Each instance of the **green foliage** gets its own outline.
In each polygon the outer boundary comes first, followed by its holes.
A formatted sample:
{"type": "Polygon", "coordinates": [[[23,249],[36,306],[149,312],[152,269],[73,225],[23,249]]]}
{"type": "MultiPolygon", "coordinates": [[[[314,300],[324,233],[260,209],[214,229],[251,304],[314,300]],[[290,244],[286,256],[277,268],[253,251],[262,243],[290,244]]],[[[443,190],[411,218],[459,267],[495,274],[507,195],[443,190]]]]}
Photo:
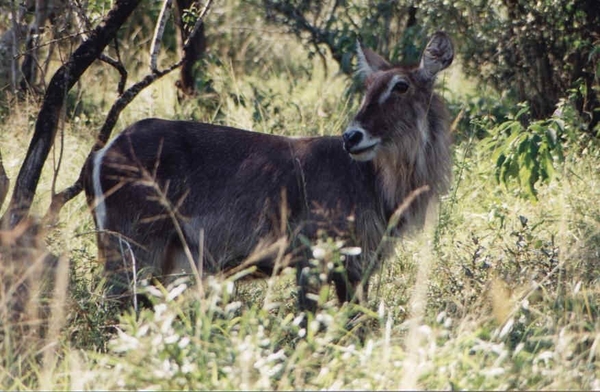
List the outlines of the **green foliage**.
{"type": "Polygon", "coordinates": [[[108,12],[112,6],[112,2],[109,0],[91,0],[83,4],[79,3],[78,6],[81,7],[85,6],[85,14],[93,25],[97,24],[108,12]]]}
{"type": "Polygon", "coordinates": [[[183,10],[181,18],[184,25],[184,29],[189,33],[191,33],[197,21],[201,11],[197,3],[193,3],[188,9],[183,10]]]}
{"type": "Polygon", "coordinates": [[[490,131],[494,136],[489,140],[493,150],[492,159],[495,163],[496,169],[496,180],[507,187],[512,180],[516,181],[526,196],[533,198],[537,198],[536,182],[547,182],[554,177],[557,165],[564,161],[562,142],[569,130],[564,128],[564,122],[556,118],[535,121],[524,127],[522,122],[523,118],[528,116],[529,108],[525,106],[510,119],[500,124],[490,131]]]}
{"type": "MultiPolygon", "coordinates": [[[[279,389],[347,389],[378,390],[417,389],[588,389],[600,389],[598,344],[600,309],[598,257],[600,246],[600,149],[584,131],[587,120],[572,103],[588,92],[583,82],[560,93],[564,97],[555,116],[535,121],[525,105],[513,110],[516,93],[477,90],[466,94],[462,83],[452,93],[451,112],[460,117],[455,135],[455,174],[452,192],[443,201],[433,246],[418,235],[399,240],[392,256],[372,279],[368,307],[339,306],[330,287],[318,292],[321,309],[304,323],[296,305],[293,269],[266,281],[242,282],[236,278],[211,277],[201,287],[181,280],[166,289],[146,286],[152,308],[120,314],[104,303],[101,268],[97,261],[94,228],[83,196],[68,204],[45,242],[70,260],[69,299],[48,310],[51,315],[63,309],[62,328],[53,335],[39,335],[51,293],[35,293],[21,319],[8,317],[16,283],[31,279],[30,262],[40,259],[35,255],[12,260],[1,254],[0,273],[0,389],[279,389]],[[430,273],[421,276],[424,250],[432,260],[430,273]],[[414,293],[427,289],[427,301],[415,301],[414,293]],[[521,188],[522,192],[505,192],[495,178],[506,188],[521,188]],[[364,313],[357,323],[353,318],[358,310],[364,313]],[[18,273],[8,270],[9,265],[19,266],[18,273]],[[359,340],[359,327],[368,332],[359,340]]],[[[175,99],[172,74],[144,91],[123,114],[120,128],[147,116],[192,118],[283,135],[306,136],[339,134],[356,107],[340,97],[349,80],[322,73],[321,68],[306,60],[308,37],[301,44],[264,25],[260,10],[243,1],[215,2],[206,27],[210,52],[200,82],[210,84],[210,92],[183,103],[175,99]]],[[[57,190],[75,179],[115,94],[116,76],[111,68],[97,64],[83,78],[81,90],[69,95],[63,128],[64,152],[57,190]]],[[[10,179],[15,178],[39,109],[35,102],[17,102],[6,110],[0,125],[0,146],[10,179]]],[[[145,74],[150,18],[140,21],[124,34],[122,53],[132,78],[145,74]]],[[[356,4],[340,2],[358,20],[386,21],[376,2],[356,4]]],[[[388,45],[389,56],[398,59],[421,45],[422,29],[415,27],[405,45],[388,45]]],[[[40,213],[44,213],[54,181],[53,170],[45,170],[36,199],[40,213]]],[[[328,239],[316,244],[333,269],[340,250],[336,240],[328,239]]],[[[374,35],[367,39],[380,50],[387,37],[379,27],[363,26],[374,35]]],[[[353,51],[353,38],[344,43],[342,35],[352,35],[349,20],[347,30],[330,42],[353,51]]],[[[458,2],[452,5],[477,8],[485,14],[492,2],[458,2]]],[[[404,3],[381,2],[381,7],[397,12],[404,3]]],[[[311,2],[310,15],[316,15],[319,4],[311,2]]],[[[428,6],[434,2],[422,2],[416,17],[428,6]]],[[[472,44],[458,37],[457,48],[472,44]]],[[[159,5],[143,3],[155,13],[159,5]]],[[[314,265],[330,269],[315,257],[314,265]]],[[[3,242],[12,236],[2,232],[3,242]]],[[[402,22],[392,15],[392,24],[402,22]]]]}
{"type": "Polygon", "coordinates": [[[393,62],[402,61],[412,63],[417,62],[426,34],[416,23],[415,17],[416,9],[410,2],[398,1],[376,1],[354,2],[299,0],[261,0],[260,2],[266,11],[267,20],[276,25],[282,25],[290,32],[305,42],[310,56],[324,56],[321,46],[327,47],[333,57],[338,63],[342,72],[351,75],[354,71],[351,61],[354,55],[357,38],[366,46],[374,49],[393,62]]]}
{"type": "Polygon", "coordinates": [[[499,92],[507,92],[519,102],[527,101],[533,119],[542,119],[551,115],[567,89],[577,87],[577,94],[572,95],[572,101],[579,113],[585,114],[588,132],[592,132],[600,120],[598,86],[600,61],[598,37],[593,34],[600,22],[600,12],[594,0],[577,0],[563,1],[547,0],[534,2],[522,0],[508,2],[496,0],[442,2],[434,0],[417,3],[411,1],[353,2],[298,0],[261,0],[269,22],[283,26],[306,43],[311,53],[323,56],[321,46],[327,47],[343,73],[351,74],[353,70],[351,63],[354,44],[357,38],[394,62],[401,58],[404,62],[413,63],[417,60],[427,35],[438,29],[446,30],[454,36],[457,53],[467,74],[493,87],[499,92]]]}
{"type": "Polygon", "coordinates": [[[457,99],[452,99],[448,101],[448,105],[451,115],[455,120],[454,142],[460,142],[469,138],[473,138],[480,140],[490,136],[490,132],[496,125],[508,120],[512,109],[511,99],[500,95],[493,91],[476,89],[478,90],[472,94],[466,94],[457,99]]]}
{"type": "Polygon", "coordinates": [[[581,0],[557,1],[552,0],[534,1],[519,0],[515,1],[484,0],[476,2],[464,1],[446,2],[428,1],[420,6],[425,24],[429,25],[436,23],[451,31],[457,37],[457,50],[461,55],[463,67],[467,73],[493,86],[499,91],[509,91],[516,96],[517,102],[526,101],[530,105],[532,116],[538,120],[551,115],[560,99],[565,97],[565,91],[581,82],[587,90],[578,95],[575,102],[577,109],[580,113],[589,113],[589,130],[593,129],[599,118],[596,111],[599,101],[598,85],[600,58],[598,54],[598,37],[593,34],[600,22],[600,12],[594,0],[581,0]]]}
{"type": "Polygon", "coordinates": [[[521,105],[521,109],[514,115],[508,115],[506,120],[496,124],[488,121],[488,125],[493,125],[489,131],[489,137],[481,142],[492,152],[491,159],[495,165],[495,177],[497,182],[508,188],[513,182],[518,185],[524,196],[537,200],[537,185],[548,183],[561,173],[563,163],[565,159],[565,147],[575,152],[581,150],[583,143],[578,140],[584,126],[572,105],[562,101],[553,117],[541,120],[529,121],[530,115],[529,107],[525,104],[521,105]]]}

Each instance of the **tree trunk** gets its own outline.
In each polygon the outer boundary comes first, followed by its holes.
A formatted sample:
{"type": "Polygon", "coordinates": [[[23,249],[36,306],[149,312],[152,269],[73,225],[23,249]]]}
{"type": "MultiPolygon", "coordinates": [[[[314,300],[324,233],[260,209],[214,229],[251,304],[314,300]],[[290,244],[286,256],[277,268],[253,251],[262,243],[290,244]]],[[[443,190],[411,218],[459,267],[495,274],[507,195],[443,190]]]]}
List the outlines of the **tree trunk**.
{"type": "MultiPolygon", "coordinates": [[[[580,68],[581,75],[577,75],[577,78],[581,77],[584,81],[586,88],[586,93],[582,100],[582,107],[581,112],[589,116],[588,132],[594,136],[600,137],[598,133],[594,134],[596,126],[600,123],[600,89],[598,89],[600,81],[598,79],[600,77],[597,73],[600,66],[599,54],[591,55],[590,51],[586,51],[580,54],[587,62],[584,67],[580,68]]],[[[586,25],[587,38],[591,42],[598,42],[597,40],[600,35],[600,8],[595,0],[585,0],[581,4],[577,4],[577,7],[582,9],[586,14],[586,25]]],[[[596,43],[595,48],[599,48],[596,43]]],[[[595,49],[589,49],[593,52],[595,49]]]]}
{"type": "Polygon", "coordinates": [[[32,24],[30,25],[26,42],[25,52],[21,68],[22,75],[23,77],[20,82],[20,89],[24,91],[36,91],[39,62],[38,56],[39,52],[39,35],[43,32],[50,10],[53,5],[51,0],[36,0],[35,5],[35,18],[32,24]]]}
{"type": "Polygon", "coordinates": [[[175,0],[175,22],[180,32],[180,37],[181,41],[180,45],[183,49],[183,53],[182,64],[180,74],[180,79],[175,83],[181,93],[186,96],[193,96],[196,92],[195,87],[196,77],[194,67],[196,62],[202,57],[206,50],[206,39],[204,29],[204,23],[200,26],[198,31],[191,39],[189,43],[185,45],[190,36],[191,31],[188,31],[183,21],[183,15],[184,11],[190,8],[195,2],[194,0],[175,0]]]}
{"type": "Polygon", "coordinates": [[[66,63],[59,68],[52,78],[48,86],[42,106],[38,115],[33,136],[23,164],[16,181],[9,207],[2,219],[2,226],[13,228],[28,214],[37,186],[42,169],[54,141],[57,130],[60,113],[67,93],[91,64],[98,58],[105,48],[115,37],[118,30],[142,0],[116,0],[113,7],[105,18],[91,33],[88,40],[84,41],[75,51],[66,63]]]}

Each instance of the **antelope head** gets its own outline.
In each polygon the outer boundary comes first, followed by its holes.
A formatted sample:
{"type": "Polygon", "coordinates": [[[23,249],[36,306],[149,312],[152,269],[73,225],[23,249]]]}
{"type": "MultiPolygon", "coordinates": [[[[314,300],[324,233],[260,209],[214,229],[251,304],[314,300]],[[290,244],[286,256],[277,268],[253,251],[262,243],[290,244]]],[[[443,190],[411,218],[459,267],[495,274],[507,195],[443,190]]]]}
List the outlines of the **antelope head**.
{"type": "Polygon", "coordinates": [[[454,55],[452,43],[448,35],[442,32],[438,32],[433,35],[422,54],[419,64],[415,66],[394,66],[373,51],[358,43],[357,50],[359,72],[364,79],[365,87],[365,94],[358,112],[343,134],[343,146],[352,158],[358,161],[372,161],[384,150],[393,151],[397,159],[397,154],[408,157],[412,156],[430,140],[430,121],[428,114],[436,75],[451,64],[454,55]]]}

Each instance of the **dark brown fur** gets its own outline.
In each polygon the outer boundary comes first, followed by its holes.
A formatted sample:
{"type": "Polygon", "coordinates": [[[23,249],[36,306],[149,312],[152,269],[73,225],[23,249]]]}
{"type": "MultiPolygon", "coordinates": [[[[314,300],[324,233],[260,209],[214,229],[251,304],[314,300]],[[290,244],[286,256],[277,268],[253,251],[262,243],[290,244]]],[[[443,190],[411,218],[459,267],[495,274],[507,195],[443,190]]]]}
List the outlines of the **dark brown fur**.
{"type": "MultiPolygon", "coordinates": [[[[448,117],[444,103],[433,91],[434,77],[442,60],[448,63],[448,37],[438,32],[424,53],[421,67],[392,67],[367,48],[360,52],[363,68],[367,67],[365,99],[352,124],[359,124],[364,135],[379,140],[373,159],[359,161],[360,153],[351,156],[353,145],[339,137],[289,138],[194,122],[146,119],[133,124],[89,162],[86,178],[86,194],[99,228],[98,241],[100,258],[106,261],[105,270],[115,296],[130,292],[134,260],[136,272],[162,276],[189,270],[186,246],[202,273],[213,274],[239,267],[258,247],[265,247],[284,236],[288,239],[287,251],[298,270],[299,300],[302,309],[314,309],[314,302],[306,296],[309,286],[307,271],[310,249],[300,243],[302,236],[312,240],[324,235],[342,239],[346,246],[360,246],[362,254],[345,258],[345,273],[333,272],[329,278],[335,282],[339,301],[366,299],[368,278],[385,254],[386,246],[381,246],[390,217],[402,202],[417,188],[427,185],[431,190],[418,196],[405,212],[392,234],[399,235],[409,227],[421,224],[428,204],[448,188],[451,167],[448,117]],[[410,88],[402,93],[385,93],[392,88],[394,75],[410,82],[410,88]],[[202,247],[203,260],[197,260],[202,247]]],[[[266,275],[273,273],[275,253],[259,257],[254,264],[266,275]]]]}

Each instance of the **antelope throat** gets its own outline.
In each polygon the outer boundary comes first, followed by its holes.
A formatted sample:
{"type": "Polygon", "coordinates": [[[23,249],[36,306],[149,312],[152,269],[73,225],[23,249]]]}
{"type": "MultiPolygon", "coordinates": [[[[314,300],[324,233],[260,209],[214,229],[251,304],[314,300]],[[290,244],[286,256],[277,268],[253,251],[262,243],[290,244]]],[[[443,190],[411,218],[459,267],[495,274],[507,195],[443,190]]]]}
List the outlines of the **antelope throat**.
{"type": "Polygon", "coordinates": [[[351,158],[357,161],[369,161],[375,158],[377,148],[379,143],[375,143],[366,147],[349,151],[351,158]]]}

